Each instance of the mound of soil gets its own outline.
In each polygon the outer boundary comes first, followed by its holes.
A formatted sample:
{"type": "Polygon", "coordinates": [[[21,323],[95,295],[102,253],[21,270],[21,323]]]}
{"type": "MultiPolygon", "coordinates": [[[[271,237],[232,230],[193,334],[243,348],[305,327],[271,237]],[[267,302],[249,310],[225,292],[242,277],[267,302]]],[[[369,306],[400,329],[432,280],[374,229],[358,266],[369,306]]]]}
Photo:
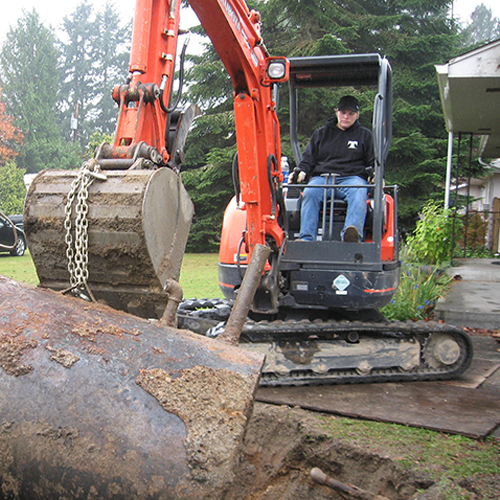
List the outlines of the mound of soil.
{"type": "Polygon", "coordinates": [[[351,484],[375,494],[381,495],[394,500],[410,499],[420,490],[429,488],[434,482],[420,473],[409,473],[402,470],[390,456],[384,456],[365,448],[334,439],[321,429],[320,421],[309,412],[302,409],[256,403],[253,415],[246,434],[244,448],[235,480],[226,498],[252,500],[315,500],[345,498],[330,487],[316,483],[311,478],[310,473],[313,468],[317,467],[336,480],[351,484]]]}

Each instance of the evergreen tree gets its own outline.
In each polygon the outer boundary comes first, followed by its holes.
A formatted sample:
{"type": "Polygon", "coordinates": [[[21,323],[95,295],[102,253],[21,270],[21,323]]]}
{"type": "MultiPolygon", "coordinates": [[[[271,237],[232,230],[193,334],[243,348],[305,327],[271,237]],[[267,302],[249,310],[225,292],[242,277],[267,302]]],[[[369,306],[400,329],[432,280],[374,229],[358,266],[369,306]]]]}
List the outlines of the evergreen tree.
{"type": "Polygon", "coordinates": [[[88,0],[83,0],[71,15],[64,18],[62,27],[67,41],[61,45],[61,64],[62,70],[60,102],[61,121],[67,137],[75,137],[70,125],[73,117],[78,116],[78,141],[85,148],[91,134],[96,131],[107,133],[114,131],[118,110],[110,95],[115,85],[123,82],[127,73],[129,54],[130,26],[122,27],[118,16],[114,11],[110,3],[106,3],[102,11],[95,13],[88,0]]]}
{"type": "Polygon", "coordinates": [[[494,40],[500,38],[500,21],[497,17],[493,17],[492,11],[483,4],[479,4],[475,9],[471,15],[468,23],[462,32],[463,38],[463,42],[466,47],[474,47],[494,40]]]}
{"type": "MultiPolygon", "coordinates": [[[[187,71],[186,80],[190,82],[186,96],[189,101],[195,102],[204,110],[204,114],[198,117],[186,143],[186,157],[183,167],[187,171],[183,173],[182,179],[195,206],[195,214],[186,250],[193,252],[208,252],[217,250],[224,210],[234,193],[232,174],[232,166],[236,148],[236,142],[232,99],[233,91],[230,79],[212,45],[207,43],[205,53],[191,56],[191,68],[187,71]]],[[[201,28],[192,30],[201,34],[201,28]]]]}
{"type": "Polygon", "coordinates": [[[17,26],[9,31],[0,54],[0,62],[3,93],[8,113],[14,118],[14,124],[24,133],[24,144],[20,147],[17,162],[18,167],[30,173],[37,172],[44,168],[67,168],[79,162],[70,146],[62,142],[56,119],[56,103],[58,91],[58,55],[55,38],[51,31],[41,24],[38,13],[34,9],[30,12],[25,12],[23,17],[18,21],[17,26]]]}
{"type": "Polygon", "coordinates": [[[61,120],[64,135],[69,139],[74,139],[73,135],[74,131],[71,126],[71,117],[78,117],[78,131],[83,146],[87,139],[86,129],[88,124],[88,115],[93,106],[93,98],[95,94],[92,63],[93,40],[96,36],[95,32],[96,26],[91,21],[92,7],[86,0],[79,4],[71,15],[64,18],[62,26],[67,42],[61,45],[62,58],[61,69],[61,87],[60,96],[61,120]]]}
{"type": "Polygon", "coordinates": [[[93,53],[96,99],[94,100],[95,112],[91,113],[93,124],[93,131],[98,131],[104,134],[112,134],[115,130],[118,113],[118,107],[111,96],[114,86],[124,83],[127,75],[130,56],[131,23],[123,27],[118,16],[108,1],[100,12],[96,13],[96,22],[98,29],[98,35],[96,39],[93,53]]]}

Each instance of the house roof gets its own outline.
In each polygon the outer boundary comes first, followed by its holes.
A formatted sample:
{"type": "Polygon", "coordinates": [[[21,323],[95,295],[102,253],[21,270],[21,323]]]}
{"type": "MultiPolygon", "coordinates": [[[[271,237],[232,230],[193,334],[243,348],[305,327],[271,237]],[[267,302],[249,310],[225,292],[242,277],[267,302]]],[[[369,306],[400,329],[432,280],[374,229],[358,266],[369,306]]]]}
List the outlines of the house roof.
{"type": "Polygon", "coordinates": [[[487,158],[500,158],[500,38],[461,55],[442,65],[436,65],[441,100],[447,131],[455,133],[470,133],[483,136],[480,147],[480,156],[487,158]]]}

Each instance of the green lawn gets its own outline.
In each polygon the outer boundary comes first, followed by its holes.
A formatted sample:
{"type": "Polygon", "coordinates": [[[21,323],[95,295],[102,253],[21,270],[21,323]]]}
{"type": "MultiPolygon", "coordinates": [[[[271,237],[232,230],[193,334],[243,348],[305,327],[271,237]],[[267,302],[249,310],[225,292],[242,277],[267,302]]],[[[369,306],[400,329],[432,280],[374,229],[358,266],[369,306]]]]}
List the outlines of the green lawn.
{"type": "Polygon", "coordinates": [[[0,253],[0,275],[9,277],[21,282],[33,285],[38,284],[38,279],[32,259],[30,254],[27,251],[23,257],[14,257],[7,253],[0,253]]]}
{"type": "MultiPolygon", "coordinates": [[[[181,272],[180,283],[183,289],[185,298],[212,298],[223,297],[218,285],[217,270],[218,254],[185,254],[181,272]]],[[[38,280],[33,262],[30,254],[28,252],[22,257],[14,257],[7,253],[0,253],[0,274],[17,280],[18,281],[34,285],[38,285],[38,280]]]]}

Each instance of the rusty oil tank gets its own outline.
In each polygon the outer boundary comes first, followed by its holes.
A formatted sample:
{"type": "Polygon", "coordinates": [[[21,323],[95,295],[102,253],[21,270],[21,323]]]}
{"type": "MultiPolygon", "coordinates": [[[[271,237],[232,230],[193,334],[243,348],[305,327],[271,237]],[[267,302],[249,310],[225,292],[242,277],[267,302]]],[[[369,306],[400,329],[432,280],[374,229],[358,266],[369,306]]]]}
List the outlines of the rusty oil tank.
{"type": "Polygon", "coordinates": [[[161,326],[160,322],[143,319],[100,305],[0,277],[0,498],[29,500],[48,499],[220,499],[231,481],[262,365],[262,358],[235,347],[181,330],[161,326]]]}

